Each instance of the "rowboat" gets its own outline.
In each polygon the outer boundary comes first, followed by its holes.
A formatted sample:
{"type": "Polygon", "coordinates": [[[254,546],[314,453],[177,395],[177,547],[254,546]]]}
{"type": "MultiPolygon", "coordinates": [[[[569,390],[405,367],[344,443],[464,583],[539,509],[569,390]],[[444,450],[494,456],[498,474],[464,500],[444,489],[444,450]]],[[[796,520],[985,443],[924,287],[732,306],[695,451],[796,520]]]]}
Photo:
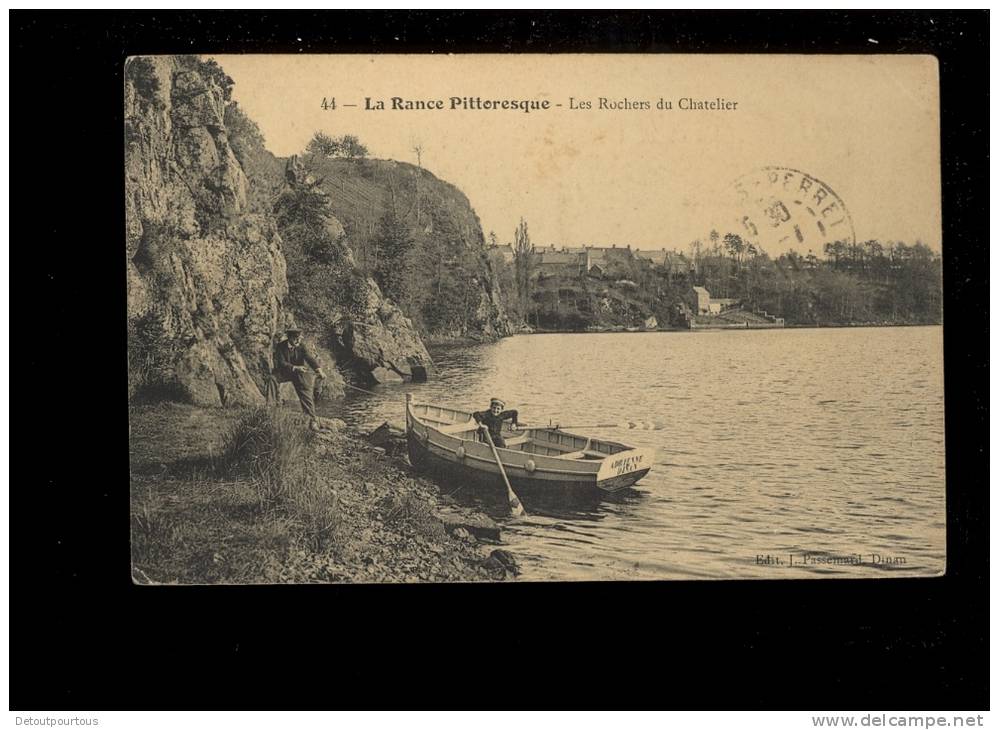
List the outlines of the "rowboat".
{"type": "MultiPolygon", "coordinates": [[[[507,476],[517,494],[528,502],[539,500],[569,501],[598,499],[619,493],[635,484],[651,470],[655,451],[549,428],[523,428],[515,432],[504,425],[505,446],[496,449],[507,476]]],[[[466,483],[502,488],[502,477],[490,444],[483,440],[471,412],[436,404],[417,402],[407,394],[406,413],[406,429],[409,460],[413,466],[449,482],[466,483]]]]}

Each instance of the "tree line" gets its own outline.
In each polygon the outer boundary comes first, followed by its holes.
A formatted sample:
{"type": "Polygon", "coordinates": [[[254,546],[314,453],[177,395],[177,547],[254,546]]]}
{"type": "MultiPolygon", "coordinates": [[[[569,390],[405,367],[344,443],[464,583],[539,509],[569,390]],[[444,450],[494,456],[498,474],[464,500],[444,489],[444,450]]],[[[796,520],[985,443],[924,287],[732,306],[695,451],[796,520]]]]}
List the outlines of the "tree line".
{"type": "Polygon", "coordinates": [[[653,314],[661,324],[683,324],[692,286],[705,286],[714,297],[736,299],[744,309],[781,317],[790,325],[890,324],[933,324],[942,322],[942,264],[940,255],[919,241],[912,245],[899,241],[830,242],[819,253],[790,251],[772,257],[736,233],[711,231],[706,240],[693,240],[685,252],[671,250],[665,262],[654,264],[621,250],[596,273],[566,274],[548,282],[534,270],[532,249],[526,221],[521,220],[514,234],[514,261],[506,266],[504,287],[511,292],[509,309],[522,322],[547,326],[584,327],[598,319],[593,301],[613,291],[614,314],[626,324],[638,324],[641,319],[653,314]],[[577,312],[564,304],[575,301],[577,312]]]}
{"type": "Polygon", "coordinates": [[[910,245],[904,242],[871,240],[855,243],[839,241],[827,243],[820,255],[810,250],[804,255],[792,249],[773,258],[743,241],[737,234],[726,234],[721,247],[714,245],[705,252],[695,245],[691,278],[703,285],[716,296],[740,299],[746,308],[765,311],[784,318],[788,324],[926,324],[942,322],[942,263],[940,255],[921,242],[910,245]]]}

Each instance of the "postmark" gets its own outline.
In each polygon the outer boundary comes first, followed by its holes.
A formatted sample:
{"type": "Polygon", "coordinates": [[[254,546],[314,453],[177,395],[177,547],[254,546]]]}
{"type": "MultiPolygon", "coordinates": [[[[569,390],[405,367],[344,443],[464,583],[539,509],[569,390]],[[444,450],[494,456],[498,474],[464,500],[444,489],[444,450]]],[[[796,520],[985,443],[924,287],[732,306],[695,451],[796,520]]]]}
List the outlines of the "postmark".
{"type": "Polygon", "coordinates": [[[848,209],[841,197],[817,177],[796,169],[783,167],[764,167],[740,177],[733,184],[740,236],[747,242],[765,250],[782,251],[792,248],[821,252],[828,243],[841,242],[850,245],[855,243],[854,225],[848,209]]]}

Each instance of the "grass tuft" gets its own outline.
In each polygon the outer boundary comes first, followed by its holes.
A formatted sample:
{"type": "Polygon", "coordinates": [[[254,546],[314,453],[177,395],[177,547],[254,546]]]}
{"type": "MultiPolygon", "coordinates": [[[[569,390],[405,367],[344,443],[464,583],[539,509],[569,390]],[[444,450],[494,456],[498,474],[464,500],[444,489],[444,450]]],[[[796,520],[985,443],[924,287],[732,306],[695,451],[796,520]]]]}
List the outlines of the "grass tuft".
{"type": "Polygon", "coordinates": [[[230,478],[250,478],[257,488],[258,499],[264,507],[277,504],[306,479],[308,450],[307,433],[298,418],[280,409],[261,407],[253,409],[230,426],[223,439],[223,445],[217,466],[218,471],[230,478]]]}
{"type": "Polygon", "coordinates": [[[259,504],[263,510],[287,517],[295,527],[301,542],[316,553],[343,545],[341,519],[337,496],[322,475],[322,468],[309,444],[310,435],[299,417],[278,409],[263,407],[251,410],[231,426],[225,436],[217,470],[228,478],[247,478],[255,488],[259,504]]]}
{"type": "Polygon", "coordinates": [[[429,537],[439,537],[445,533],[443,525],[436,515],[431,505],[412,493],[388,494],[378,503],[378,510],[382,516],[385,524],[403,526],[408,528],[417,534],[429,537]]]}

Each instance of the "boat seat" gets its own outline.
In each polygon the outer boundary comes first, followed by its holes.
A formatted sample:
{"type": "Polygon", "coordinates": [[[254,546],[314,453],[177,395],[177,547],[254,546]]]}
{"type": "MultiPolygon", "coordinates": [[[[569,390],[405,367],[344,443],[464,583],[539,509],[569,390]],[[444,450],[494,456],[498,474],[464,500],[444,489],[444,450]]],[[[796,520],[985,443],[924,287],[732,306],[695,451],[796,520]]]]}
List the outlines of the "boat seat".
{"type": "Polygon", "coordinates": [[[469,421],[467,422],[450,424],[437,428],[441,433],[450,434],[458,434],[467,431],[471,431],[476,429],[479,425],[474,421],[469,421]]]}
{"type": "Polygon", "coordinates": [[[563,458],[579,459],[589,457],[602,459],[609,455],[599,451],[585,449],[577,451],[565,453],[560,456],[563,458]]]}
{"type": "Polygon", "coordinates": [[[526,436],[512,437],[514,438],[505,439],[506,447],[509,448],[515,446],[521,445],[531,440],[530,437],[525,435],[526,436]]]}
{"type": "Polygon", "coordinates": [[[583,449],[577,451],[565,453],[561,455],[561,458],[582,459],[588,457],[599,458],[603,459],[606,455],[605,453],[590,449],[592,439],[587,439],[583,449]]]}

